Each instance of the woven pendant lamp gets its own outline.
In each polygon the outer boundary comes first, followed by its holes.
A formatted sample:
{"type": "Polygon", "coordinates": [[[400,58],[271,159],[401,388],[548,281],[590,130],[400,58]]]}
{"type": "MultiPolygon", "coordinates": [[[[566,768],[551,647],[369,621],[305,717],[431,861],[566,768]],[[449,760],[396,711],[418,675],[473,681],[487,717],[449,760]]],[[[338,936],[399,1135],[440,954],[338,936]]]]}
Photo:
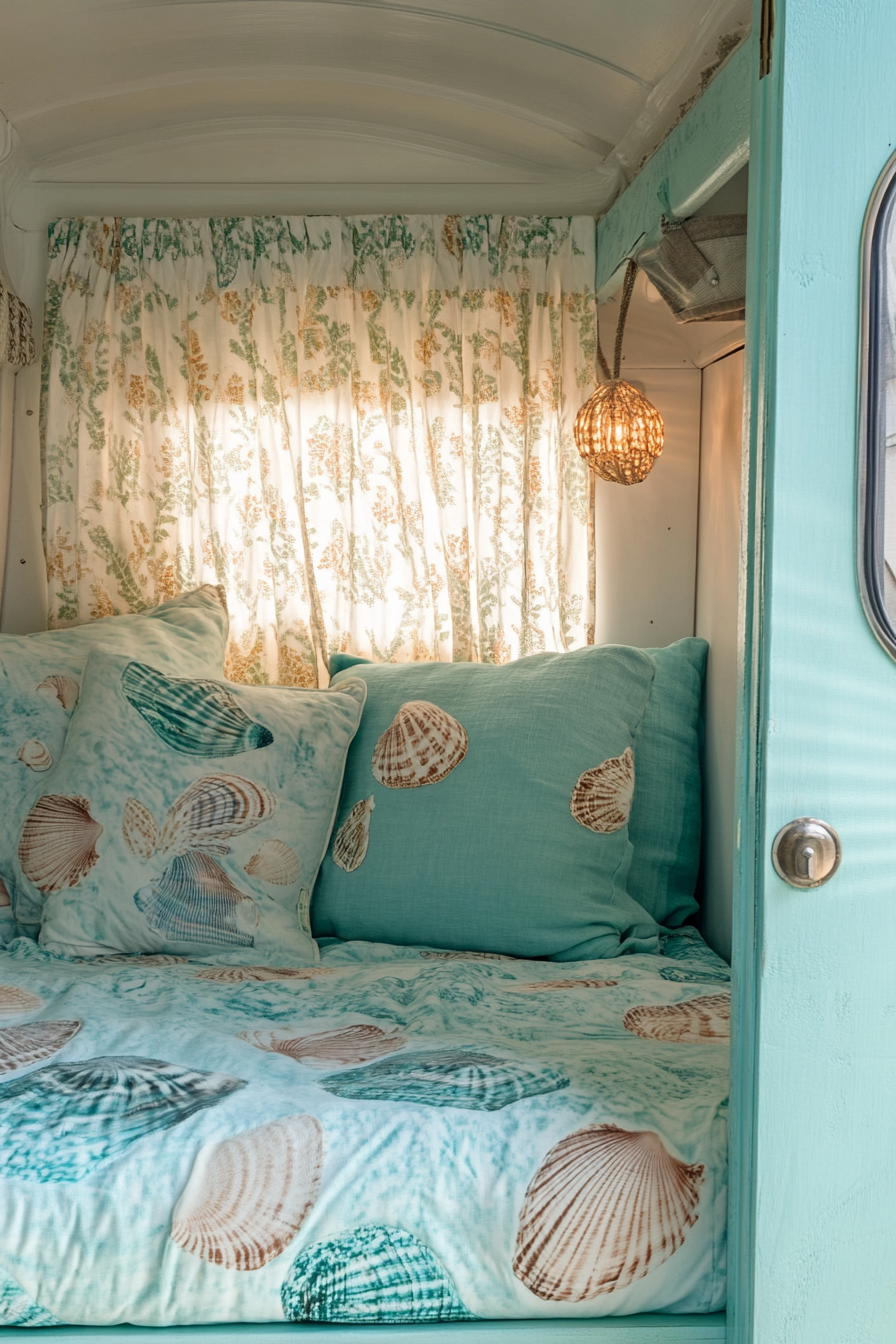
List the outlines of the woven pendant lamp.
{"type": "Polygon", "coordinates": [[[650,401],[634,387],[619,377],[624,327],[637,270],[636,264],[630,260],[624,283],[617,328],[612,377],[597,338],[597,356],[607,381],[599,385],[594,393],[578,412],[574,425],[574,437],[579,453],[595,474],[608,481],[624,485],[640,483],[646,478],[663,449],[664,429],[662,417],[650,401]]]}

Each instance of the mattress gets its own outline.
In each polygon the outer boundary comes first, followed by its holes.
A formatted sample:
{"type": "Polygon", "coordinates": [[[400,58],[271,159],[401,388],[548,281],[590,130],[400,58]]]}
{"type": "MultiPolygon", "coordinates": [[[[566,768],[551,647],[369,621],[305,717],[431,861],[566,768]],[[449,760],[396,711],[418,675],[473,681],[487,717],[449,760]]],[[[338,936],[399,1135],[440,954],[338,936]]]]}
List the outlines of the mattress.
{"type": "Polygon", "coordinates": [[[471,1318],[586,1317],[655,1311],[711,1312],[725,1304],[725,1271],[728,970],[691,929],[665,941],[662,954],[562,964],[351,942],[324,946],[320,964],[306,971],[225,967],[158,957],[63,963],[21,938],[0,956],[0,1324],[21,1326],[299,1321],[458,1321],[471,1318]]]}

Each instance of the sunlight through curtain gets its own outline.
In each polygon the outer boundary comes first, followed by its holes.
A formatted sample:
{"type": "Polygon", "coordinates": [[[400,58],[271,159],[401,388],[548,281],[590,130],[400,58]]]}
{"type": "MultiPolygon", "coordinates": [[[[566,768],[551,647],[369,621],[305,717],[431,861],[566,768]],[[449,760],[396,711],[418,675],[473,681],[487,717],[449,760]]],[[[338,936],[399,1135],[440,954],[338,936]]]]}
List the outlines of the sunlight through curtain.
{"type": "Polygon", "coordinates": [[[573,443],[572,423],[579,405],[595,384],[594,219],[396,216],[186,220],[92,219],[59,221],[51,227],[41,417],[46,497],[46,545],[51,626],[142,609],[204,581],[224,584],[233,619],[227,674],[235,679],[315,686],[335,649],[380,659],[504,661],[529,652],[577,647],[593,637],[587,474],[573,443]]]}

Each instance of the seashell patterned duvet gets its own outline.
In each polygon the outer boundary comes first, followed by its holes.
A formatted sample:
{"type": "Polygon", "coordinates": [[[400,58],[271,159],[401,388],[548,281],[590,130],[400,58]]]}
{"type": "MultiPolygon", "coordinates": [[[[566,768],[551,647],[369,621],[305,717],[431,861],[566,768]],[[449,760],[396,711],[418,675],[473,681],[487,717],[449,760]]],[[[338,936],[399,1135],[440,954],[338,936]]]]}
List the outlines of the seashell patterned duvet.
{"type": "Polygon", "coordinates": [[[394,1053],[407,1044],[407,1038],[393,1031],[387,1032],[374,1025],[358,1024],[347,1027],[298,1037],[284,1037],[276,1032],[264,1031],[240,1033],[240,1038],[259,1049],[285,1055],[303,1064],[317,1062],[326,1067],[333,1063],[360,1064],[394,1053]]]}
{"type": "Polygon", "coordinates": [[[181,854],[190,849],[200,849],[219,854],[229,853],[229,846],[223,842],[253,828],[274,815],[278,800],[262,785],[237,775],[215,774],[205,776],[193,782],[168,810],[158,846],[163,853],[181,854]]]}
{"type": "Polygon", "coordinates": [[[43,1005],[43,1000],[29,991],[16,986],[0,984],[0,1018],[20,1016],[40,1009],[43,1005]]]}
{"type": "Polygon", "coordinates": [[[76,1020],[61,1021],[40,1021],[18,1026],[0,1029],[0,1073],[17,1070],[51,1057],[76,1035],[82,1024],[76,1020]]]}
{"type": "Polygon", "coordinates": [[[39,799],[28,813],[23,826],[18,853],[23,872],[42,892],[58,891],[77,885],[99,859],[95,845],[104,828],[90,816],[88,799],[50,794],[39,799]]]}
{"type": "Polygon", "coordinates": [[[21,1286],[11,1275],[0,1270],[0,1327],[38,1327],[61,1326],[65,1323],[39,1305],[21,1286]]]}
{"type": "Polygon", "coordinates": [[[211,681],[169,677],[147,665],[132,661],[122,672],[121,685],[125,697],[166,745],[181,753],[207,757],[229,756],[266,747],[273,742],[273,735],[267,727],[250,719],[240,707],[235,696],[224,684],[211,681]]]}
{"type": "Polygon", "coordinates": [[[277,839],[269,839],[264,841],[258,850],[247,862],[244,870],[248,875],[257,877],[270,884],[288,886],[298,881],[300,876],[300,863],[295,851],[284,841],[277,839]]]}
{"type": "Polygon", "coordinates": [[[462,725],[438,706],[426,701],[409,701],[402,705],[389,728],[381,735],[375,747],[372,759],[373,776],[384,786],[390,788],[414,788],[436,783],[442,780],[463,760],[468,748],[468,736],[462,725]]]}
{"type": "Polygon", "coordinates": [[[582,774],[573,788],[570,804],[571,814],[580,825],[597,833],[608,834],[617,831],[628,823],[635,783],[634,758],[631,748],[627,748],[621,756],[608,759],[599,766],[582,774]]]}
{"type": "Polygon", "coordinates": [[[567,1136],[551,1149],[530,1183],[520,1215],[512,1273],[535,1295],[547,1301],[583,1302],[629,1285],[666,1261],[683,1244],[687,1230],[694,1225],[704,1167],[687,1165],[672,1157],[657,1134],[650,1131],[626,1131],[611,1124],[589,1125],[567,1136]]]}
{"type": "Polygon", "coordinates": [[[316,1117],[294,1114],[201,1149],[172,1216],[171,1240],[183,1249],[227,1270],[256,1271],[281,1254],[295,1236],[316,1199],[319,1190],[323,1151],[323,1132],[316,1117]]]}
{"type": "Polygon", "coordinates": [[[367,853],[369,841],[370,818],[375,806],[374,797],[370,797],[355,804],[334,839],[332,849],[333,861],[344,871],[350,873],[356,871],[362,863],[367,853]]]}
{"type": "Polygon", "coordinates": [[[730,1036],[730,995],[725,993],[700,997],[676,1004],[639,1005],[631,1008],[624,1014],[623,1023],[626,1030],[644,1039],[689,1044],[700,1044],[715,1040],[728,1040],[730,1036]]]}
{"type": "Polygon", "coordinates": [[[136,892],[133,899],[152,930],[176,941],[206,943],[235,946],[254,946],[254,937],[239,926],[236,917],[240,905],[245,902],[252,906],[256,924],[258,916],[251,896],[239,890],[216,860],[198,851],[191,851],[175,857],[161,877],[136,892]]]}
{"type": "Polygon", "coordinates": [[[534,993],[544,991],[579,989],[598,989],[615,987],[619,984],[619,980],[607,979],[584,979],[565,979],[514,984],[506,986],[509,991],[523,993],[534,993]]]}
{"type": "Polygon", "coordinates": [[[36,772],[43,772],[50,769],[53,763],[51,753],[44,743],[37,739],[28,739],[18,751],[18,759],[30,769],[36,772]]]}
{"type": "Polygon", "coordinates": [[[448,1275],[428,1246],[401,1228],[383,1226],[366,1226],[323,1242],[315,1243],[297,1257],[280,1291],[284,1317],[292,1322],[351,1323],[420,1323],[474,1319],[464,1305],[448,1275]]]}
{"type": "Polygon", "coordinates": [[[196,979],[221,983],[265,982],[295,979],[300,980],[309,980],[333,975],[337,973],[334,968],[319,966],[300,968],[290,967],[244,966],[211,966],[197,973],[196,979]]]}
{"type": "Polygon", "coordinates": [[[676,983],[711,983],[718,984],[730,982],[730,972],[721,968],[691,968],[679,965],[663,968],[660,972],[661,977],[665,980],[676,983]]]}
{"type": "Polygon", "coordinates": [[[0,1086],[0,1174],[7,1178],[51,1183],[80,1181],[108,1161],[119,1156],[144,1135],[171,1128],[201,1110],[214,1105],[247,1084],[244,1080],[217,1073],[203,1072],[147,1057],[109,1056],[47,1066],[0,1086]]]}
{"type": "Polygon", "coordinates": [[[68,712],[73,711],[79,698],[79,683],[70,677],[63,675],[50,675],[37,686],[37,692],[49,699],[55,700],[68,712]]]}
{"type": "Polygon", "coordinates": [[[3,879],[0,879],[0,909],[11,907],[12,903],[11,895],[7,886],[3,879]]]}
{"type": "Polygon", "coordinates": [[[470,1049],[433,1049],[408,1053],[361,1068],[321,1079],[319,1085],[334,1095],[352,1099],[389,1101],[484,1111],[498,1110],[524,1098],[569,1087],[569,1079],[560,1072],[543,1065],[502,1058],[470,1049]]]}

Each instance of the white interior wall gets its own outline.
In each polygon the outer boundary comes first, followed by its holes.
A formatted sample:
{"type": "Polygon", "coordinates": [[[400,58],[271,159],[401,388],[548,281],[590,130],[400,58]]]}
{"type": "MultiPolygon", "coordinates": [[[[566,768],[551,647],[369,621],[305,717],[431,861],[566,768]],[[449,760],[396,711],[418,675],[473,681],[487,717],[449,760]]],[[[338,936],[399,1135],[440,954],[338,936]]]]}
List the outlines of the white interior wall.
{"type": "Polygon", "coordinates": [[[738,597],[744,358],[742,349],[704,368],[701,425],[701,448],[695,632],[709,641],[705,703],[706,723],[704,758],[704,828],[701,888],[702,930],[709,944],[730,960],[732,922],[731,917],[734,847],[736,706],[738,667],[738,597]]]}

